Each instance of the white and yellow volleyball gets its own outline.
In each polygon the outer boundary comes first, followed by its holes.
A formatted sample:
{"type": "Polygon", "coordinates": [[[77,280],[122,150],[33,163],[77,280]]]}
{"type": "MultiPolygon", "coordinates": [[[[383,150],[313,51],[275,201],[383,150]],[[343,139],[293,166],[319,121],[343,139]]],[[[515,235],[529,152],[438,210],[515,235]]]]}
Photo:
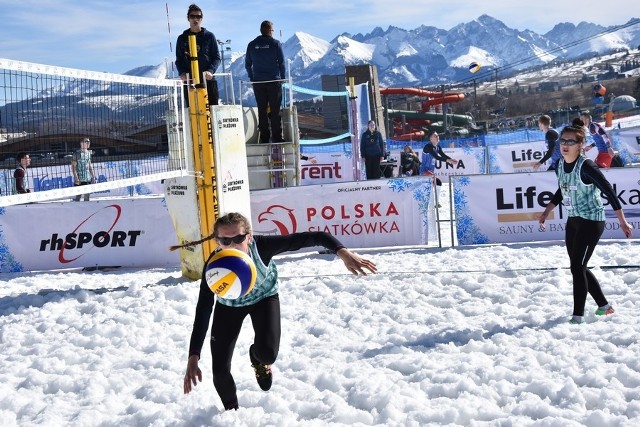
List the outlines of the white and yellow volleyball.
{"type": "Polygon", "coordinates": [[[209,287],[218,297],[228,299],[236,299],[246,295],[252,290],[255,284],[257,275],[255,264],[249,255],[237,249],[223,249],[215,254],[207,264],[205,272],[205,279],[209,287]]]}
{"type": "Polygon", "coordinates": [[[476,73],[481,69],[481,65],[480,64],[476,62],[472,62],[469,66],[469,70],[470,72],[475,74],[476,73]]]}

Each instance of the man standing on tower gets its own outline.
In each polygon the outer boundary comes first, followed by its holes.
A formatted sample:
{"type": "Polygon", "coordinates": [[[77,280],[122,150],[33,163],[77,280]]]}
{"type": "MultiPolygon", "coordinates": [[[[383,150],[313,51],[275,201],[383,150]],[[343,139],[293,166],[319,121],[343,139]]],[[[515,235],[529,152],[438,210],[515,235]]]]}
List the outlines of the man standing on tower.
{"type": "Polygon", "coordinates": [[[285,76],[284,57],[281,42],[273,38],[274,26],[271,21],[262,21],[260,28],[261,35],[256,38],[248,44],[245,57],[245,67],[249,78],[253,85],[258,110],[259,132],[260,130],[259,143],[269,143],[270,134],[272,143],[283,142],[280,111],[282,100],[282,81],[285,76]]]}

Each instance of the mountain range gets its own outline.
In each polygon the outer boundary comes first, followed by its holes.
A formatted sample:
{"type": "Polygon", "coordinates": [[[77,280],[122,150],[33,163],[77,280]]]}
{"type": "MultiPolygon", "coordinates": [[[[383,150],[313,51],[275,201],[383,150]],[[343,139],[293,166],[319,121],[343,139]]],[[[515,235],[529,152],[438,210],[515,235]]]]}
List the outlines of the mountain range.
{"type": "MultiPolygon", "coordinates": [[[[321,75],[344,75],[346,65],[373,64],[377,67],[380,85],[384,87],[411,87],[447,84],[477,79],[479,83],[491,80],[497,73],[503,80],[514,74],[545,65],[608,54],[617,51],[630,51],[640,48],[640,19],[634,18],[623,24],[610,27],[584,22],[579,24],[559,23],[543,36],[529,30],[520,31],[510,28],[500,21],[483,14],[478,19],[458,25],[447,31],[430,26],[421,26],[411,31],[391,26],[387,30],[377,27],[367,34],[340,34],[330,42],[299,31],[283,43],[284,56],[289,62],[294,84],[306,88],[321,89],[321,75]],[[471,74],[468,66],[477,62],[482,68],[475,74],[471,74]]],[[[150,92],[145,95],[138,94],[135,87],[118,86],[117,90],[106,82],[69,81],[64,84],[39,91],[35,99],[23,99],[0,107],[0,128],[22,131],[42,122],[41,117],[59,117],[62,113],[87,117],[105,117],[110,113],[116,120],[131,121],[130,114],[142,116],[154,123],[162,118],[166,106],[161,93],[150,92]],[[23,121],[12,123],[1,118],[23,117],[23,121]]],[[[176,70],[171,64],[163,63],[159,65],[142,65],[124,74],[156,78],[173,77],[168,69],[176,70]]],[[[244,52],[235,52],[227,59],[226,70],[232,72],[237,97],[238,80],[248,81],[244,65],[244,52]]],[[[243,101],[248,97],[242,93],[243,101]]]]}
{"type": "MultiPolygon", "coordinates": [[[[625,24],[610,27],[584,22],[575,25],[571,23],[558,23],[548,33],[542,35],[530,30],[522,31],[510,28],[499,20],[487,15],[481,15],[478,19],[457,25],[449,30],[424,25],[411,30],[390,26],[387,30],[377,27],[367,34],[340,34],[330,42],[303,32],[298,32],[283,43],[284,57],[290,61],[293,80],[296,85],[320,89],[322,74],[334,75],[344,74],[345,66],[369,63],[377,65],[380,84],[387,87],[436,85],[470,79],[469,65],[475,62],[481,65],[481,70],[474,77],[479,79],[492,77],[496,70],[505,75],[554,61],[573,60],[616,51],[640,48],[640,19],[632,18],[625,24]]],[[[244,52],[234,52],[226,69],[231,71],[235,80],[248,80],[244,65],[244,52]]]]}

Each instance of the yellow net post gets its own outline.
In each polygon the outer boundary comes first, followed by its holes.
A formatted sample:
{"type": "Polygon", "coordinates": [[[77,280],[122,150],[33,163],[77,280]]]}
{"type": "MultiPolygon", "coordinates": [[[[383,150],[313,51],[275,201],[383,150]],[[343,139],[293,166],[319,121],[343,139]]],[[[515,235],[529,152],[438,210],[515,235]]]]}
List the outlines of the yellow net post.
{"type": "MultiPolygon", "coordinates": [[[[203,237],[211,234],[216,220],[219,215],[218,207],[214,157],[214,147],[211,120],[206,83],[200,84],[200,73],[197,58],[197,47],[195,35],[189,35],[189,49],[190,55],[192,84],[189,88],[189,96],[190,106],[189,111],[192,135],[197,189],[197,194],[201,233],[203,237]]],[[[215,240],[211,239],[203,243],[204,262],[217,246],[215,240]]]]}

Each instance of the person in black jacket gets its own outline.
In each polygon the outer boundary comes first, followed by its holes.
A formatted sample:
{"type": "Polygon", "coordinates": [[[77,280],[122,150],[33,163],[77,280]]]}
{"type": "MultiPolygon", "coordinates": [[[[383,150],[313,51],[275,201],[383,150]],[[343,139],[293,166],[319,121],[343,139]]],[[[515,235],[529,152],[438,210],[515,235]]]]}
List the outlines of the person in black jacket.
{"type": "Polygon", "coordinates": [[[273,38],[274,26],[272,22],[266,20],[261,23],[260,30],[261,34],[248,44],[245,57],[245,69],[252,84],[258,110],[259,143],[269,143],[270,134],[272,143],[283,142],[281,121],[282,81],[285,77],[284,55],[280,41],[273,38]]]}
{"type": "Polygon", "coordinates": [[[20,152],[17,157],[18,166],[14,172],[15,185],[16,193],[19,194],[29,193],[30,189],[28,188],[28,184],[26,172],[27,167],[30,165],[31,160],[29,155],[25,152],[20,152]]]}
{"type": "Polygon", "coordinates": [[[439,135],[436,131],[432,131],[429,135],[429,142],[423,148],[423,154],[421,168],[421,175],[433,175],[435,172],[435,161],[437,160],[451,165],[455,165],[459,162],[445,154],[440,145],[439,135]]]}
{"type": "Polygon", "coordinates": [[[185,83],[184,90],[186,107],[189,105],[188,92],[188,77],[191,73],[191,64],[189,50],[189,35],[195,35],[198,53],[198,63],[201,85],[206,84],[209,105],[218,105],[219,95],[217,82],[214,76],[221,61],[221,58],[216,38],[212,32],[201,26],[203,18],[203,13],[199,6],[195,4],[191,4],[188,9],[187,17],[191,27],[178,36],[176,47],[176,59],[175,64],[181,79],[185,83]],[[204,83],[202,80],[204,76],[204,83]]]}
{"type": "Polygon", "coordinates": [[[418,154],[414,151],[410,145],[405,145],[401,154],[401,174],[405,176],[415,176],[419,175],[419,171],[421,162],[418,154]]]}
{"type": "Polygon", "coordinates": [[[251,317],[255,335],[253,344],[249,347],[249,357],[261,390],[269,390],[272,384],[272,366],[278,356],[281,334],[279,292],[276,266],[272,258],[281,253],[307,247],[322,246],[336,253],[351,273],[364,276],[367,270],[373,273],[377,272],[375,264],[350,251],[333,236],[325,232],[305,232],[286,235],[253,235],[249,220],[240,213],[229,213],[217,219],[212,234],[198,241],[170,247],[172,250],[201,243],[214,237],[220,246],[209,257],[203,270],[195,316],[190,342],[188,363],[184,379],[184,394],[189,393],[203,377],[198,364],[212,311],[211,340],[213,382],[225,409],[238,409],[238,402],[235,383],[231,371],[231,362],[235,345],[246,315],[251,317]],[[230,248],[240,250],[250,255],[256,266],[257,278],[254,288],[246,295],[234,300],[218,298],[214,308],[215,296],[206,282],[205,271],[210,258],[219,250],[230,248]]]}
{"type": "Polygon", "coordinates": [[[365,159],[365,172],[367,180],[379,179],[382,174],[380,164],[384,157],[384,141],[380,132],[376,128],[376,124],[374,120],[370,120],[366,131],[362,134],[360,142],[360,156],[365,159]]]}

